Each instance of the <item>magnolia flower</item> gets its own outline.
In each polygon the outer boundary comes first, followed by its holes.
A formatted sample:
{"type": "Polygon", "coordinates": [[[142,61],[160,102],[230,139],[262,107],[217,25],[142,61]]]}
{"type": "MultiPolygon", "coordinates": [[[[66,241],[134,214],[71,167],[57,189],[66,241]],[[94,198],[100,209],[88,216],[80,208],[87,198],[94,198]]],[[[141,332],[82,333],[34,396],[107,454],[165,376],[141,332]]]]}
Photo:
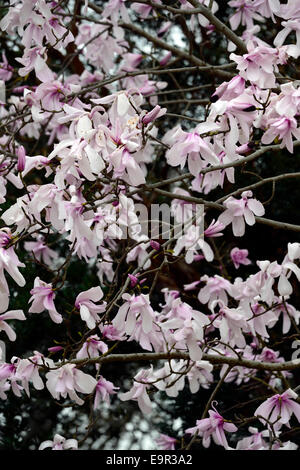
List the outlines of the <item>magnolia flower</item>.
{"type": "Polygon", "coordinates": [[[78,448],[78,441],[75,439],[66,439],[62,436],[58,434],[55,434],[53,441],[49,440],[45,441],[41,443],[38,450],[43,450],[50,447],[54,450],[77,450],[78,448]]]}
{"type": "Polygon", "coordinates": [[[253,43],[249,42],[248,45],[248,53],[242,56],[231,53],[230,55],[230,59],[237,63],[237,67],[239,71],[240,76],[261,88],[270,88],[275,87],[275,78],[274,71],[277,72],[278,50],[267,46],[263,46],[253,47],[253,43]]]}
{"type": "Polygon", "coordinates": [[[150,244],[151,248],[157,251],[159,251],[161,247],[160,243],[154,240],[150,240],[150,244]]]}
{"type": "Polygon", "coordinates": [[[44,311],[44,310],[48,310],[51,320],[56,323],[62,323],[63,319],[60,313],[58,313],[54,304],[55,293],[53,289],[51,284],[47,284],[38,277],[36,277],[34,283],[34,288],[30,292],[33,296],[28,300],[33,303],[28,311],[31,313],[40,313],[44,311]]]}
{"type": "Polygon", "coordinates": [[[95,409],[99,408],[100,402],[101,400],[105,401],[109,406],[110,403],[110,395],[116,394],[118,392],[114,391],[119,389],[119,387],[115,387],[113,383],[107,380],[102,376],[99,376],[99,379],[96,385],[95,392],[94,405],[94,409],[95,409]]]}
{"type": "Polygon", "coordinates": [[[131,400],[137,401],[140,409],[146,415],[150,414],[152,410],[152,406],[147,390],[149,387],[148,381],[152,375],[153,370],[152,365],[149,370],[141,369],[138,373],[134,378],[134,383],[132,388],[128,392],[124,393],[120,393],[119,396],[120,400],[124,401],[131,400]]]}
{"type": "Polygon", "coordinates": [[[217,101],[219,99],[226,100],[224,101],[229,101],[239,96],[244,92],[245,88],[245,81],[242,77],[238,76],[234,77],[228,82],[223,82],[220,86],[216,88],[216,90],[211,97],[210,101],[213,102],[217,101]]]}
{"type": "Polygon", "coordinates": [[[197,132],[193,132],[187,133],[179,129],[177,133],[174,137],[176,142],[166,153],[167,163],[173,167],[180,165],[182,170],[188,158],[188,167],[190,171],[195,177],[207,163],[218,165],[219,161],[209,144],[201,138],[197,132]]]}
{"type": "Polygon", "coordinates": [[[235,9],[235,13],[231,16],[229,20],[231,27],[233,30],[237,29],[240,23],[248,29],[250,29],[253,25],[253,21],[256,20],[261,21],[261,16],[257,12],[254,3],[246,0],[230,0],[227,4],[235,9]]]}
{"type": "Polygon", "coordinates": [[[23,77],[27,75],[30,71],[34,69],[36,74],[36,77],[43,82],[50,82],[53,80],[54,76],[53,72],[49,68],[46,63],[45,56],[45,48],[38,47],[34,47],[29,49],[25,49],[24,53],[22,58],[17,57],[16,60],[21,63],[24,67],[18,69],[19,75],[23,77]]]}
{"type": "Polygon", "coordinates": [[[101,322],[98,313],[104,313],[106,306],[106,302],[104,302],[100,305],[94,304],[103,298],[103,292],[100,286],[96,286],[80,293],[76,298],[75,305],[80,311],[80,315],[83,321],[85,321],[89,329],[95,328],[97,322],[101,322]]]}
{"type": "Polygon", "coordinates": [[[246,346],[245,338],[243,332],[248,330],[248,326],[245,318],[243,309],[239,307],[235,309],[226,307],[221,300],[216,300],[211,304],[211,309],[214,313],[215,306],[218,304],[220,305],[220,309],[216,318],[212,324],[218,328],[219,328],[221,339],[224,343],[229,343],[232,347],[236,346],[242,348],[246,346]]]}
{"type": "Polygon", "coordinates": [[[242,198],[238,200],[231,196],[224,202],[226,209],[219,217],[219,222],[223,223],[226,226],[232,223],[233,234],[236,236],[243,236],[245,232],[245,222],[249,225],[255,225],[255,216],[262,216],[265,212],[264,208],[261,202],[256,199],[252,198],[252,191],[245,191],[241,194],[242,198]]]}
{"type": "Polygon", "coordinates": [[[295,400],[299,397],[292,389],[288,389],[282,394],[277,394],[269,398],[259,406],[256,410],[254,414],[256,416],[265,424],[269,422],[271,423],[275,423],[279,425],[285,424],[290,428],[289,421],[294,413],[299,423],[300,421],[300,405],[295,400]]]}
{"type": "Polygon", "coordinates": [[[42,354],[37,351],[34,351],[35,355],[30,357],[27,359],[20,359],[17,364],[15,378],[21,381],[22,385],[26,392],[28,396],[30,396],[29,389],[29,382],[32,382],[35,389],[40,390],[44,388],[44,384],[39,374],[39,366],[46,365],[50,367],[54,367],[54,363],[50,358],[45,358],[42,354]]]}
{"type": "Polygon", "coordinates": [[[211,277],[205,275],[201,277],[201,281],[205,281],[207,285],[200,289],[198,296],[199,301],[204,304],[208,303],[208,307],[210,308],[213,302],[220,299],[226,305],[228,301],[227,293],[230,293],[231,285],[229,281],[218,275],[211,277]]]}
{"type": "Polygon", "coordinates": [[[113,326],[119,331],[124,331],[129,335],[133,332],[136,322],[138,315],[142,321],[142,327],[143,331],[147,334],[151,331],[153,327],[153,323],[155,316],[154,312],[150,304],[149,295],[142,294],[138,296],[126,294],[123,294],[122,297],[126,302],[119,308],[118,312],[113,320],[113,326]]]}
{"type": "Polygon", "coordinates": [[[293,117],[284,116],[282,117],[280,116],[269,120],[268,123],[269,127],[263,135],[261,140],[263,144],[270,144],[277,137],[282,141],[280,147],[285,148],[286,147],[289,152],[293,154],[293,135],[296,139],[300,139],[300,128],[298,127],[297,120],[293,117]]]}
{"type": "Polygon", "coordinates": [[[209,418],[202,419],[196,421],[196,427],[188,428],[185,432],[188,434],[193,434],[198,433],[201,438],[202,436],[202,443],[205,448],[209,447],[212,436],[214,443],[222,446],[226,449],[230,449],[225,435],[225,431],[229,432],[233,432],[237,431],[237,427],[232,423],[226,422],[222,416],[218,413],[213,406],[213,410],[209,410],[209,418]]]}
{"type": "Polygon", "coordinates": [[[33,252],[35,258],[39,261],[41,261],[48,265],[51,265],[54,259],[58,258],[58,253],[50,248],[44,243],[44,239],[42,236],[38,236],[36,241],[28,241],[24,243],[24,247],[27,251],[32,252],[33,252]]]}
{"type": "Polygon", "coordinates": [[[68,395],[71,400],[75,401],[78,405],[82,405],[84,401],[76,395],[76,391],[81,393],[88,394],[92,393],[97,384],[97,380],[91,376],[77,369],[75,364],[67,364],[52,370],[46,374],[47,381],[46,386],[54,399],[59,400],[61,396],[65,399],[68,395]]]}
{"type": "Polygon", "coordinates": [[[1,291],[9,292],[8,288],[7,283],[4,276],[4,270],[6,270],[18,285],[22,287],[24,286],[26,282],[24,278],[20,272],[19,273],[18,267],[25,267],[25,264],[20,262],[14,250],[13,246],[8,247],[7,245],[12,241],[12,235],[9,229],[5,227],[0,232],[0,285],[2,285],[1,291]]]}
{"type": "Polygon", "coordinates": [[[99,357],[100,353],[103,354],[107,352],[108,348],[106,344],[102,341],[100,341],[100,339],[97,335],[93,335],[88,338],[84,343],[82,347],[78,352],[76,356],[77,359],[99,357]]]}
{"type": "Polygon", "coordinates": [[[167,108],[162,108],[158,105],[156,105],[151,111],[146,113],[141,119],[142,124],[146,125],[154,121],[165,114],[167,112],[167,108]]]}
{"type": "Polygon", "coordinates": [[[295,31],[296,37],[296,46],[300,54],[300,30],[299,19],[293,19],[291,18],[286,21],[282,21],[281,25],[284,28],[280,30],[274,40],[274,45],[277,47],[281,46],[292,31],[295,31]]]}
{"type": "Polygon", "coordinates": [[[18,172],[23,172],[25,167],[26,156],[24,147],[22,145],[17,149],[17,153],[16,151],[18,157],[17,168],[18,172]]]}
{"type": "Polygon", "coordinates": [[[136,275],[128,274],[128,276],[130,280],[130,285],[131,287],[135,287],[138,283],[138,277],[134,276],[136,275]]]}
{"type": "Polygon", "coordinates": [[[16,339],[16,334],[9,324],[8,325],[7,320],[22,320],[22,321],[26,320],[26,318],[22,310],[12,310],[0,315],[0,330],[4,331],[7,335],[10,341],[15,341],[16,339]]]}
{"type": "Polygon", "coordinates": [[[264,438],[269,436],[269,431],[267,430],[260,431],[256,428],[252,427],[247,428],[251,434],[249,437],[246,437],[238,441],[237,445],[236,450],[257,450],[268,449],[268,444],[264,438]]]}
{"type": "Polygon", "coordinates": [[[230,255],[236,269],[238,269],[241,264],[243,265],[247,265],[251,264],[251,262],[248,258],[248,250],[244,249],[240,249],[236,247],[231,250],[230,255]]]}

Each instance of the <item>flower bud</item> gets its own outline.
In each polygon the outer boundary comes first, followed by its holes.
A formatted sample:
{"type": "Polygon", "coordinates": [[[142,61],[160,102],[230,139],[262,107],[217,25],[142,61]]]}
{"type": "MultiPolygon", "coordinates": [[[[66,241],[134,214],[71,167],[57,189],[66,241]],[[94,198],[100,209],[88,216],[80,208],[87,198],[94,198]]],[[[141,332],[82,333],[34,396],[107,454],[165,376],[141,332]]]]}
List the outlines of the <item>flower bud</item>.
{"type": "Polygon", "coordinates": [[[151,248],[157,251],[159,251],[161,247],[161,245],[157,242],[153,240],[150,241],[150,246],[153,247],[151,248]]]}
{"type": "Polygon", "coordinates": [[[20,172],[20,173],[24,171],[26,159],[25,150],[23,146],[20,146],[17,150],[17,154],[18,158],[17,167],[18,172],[20,172]]]}

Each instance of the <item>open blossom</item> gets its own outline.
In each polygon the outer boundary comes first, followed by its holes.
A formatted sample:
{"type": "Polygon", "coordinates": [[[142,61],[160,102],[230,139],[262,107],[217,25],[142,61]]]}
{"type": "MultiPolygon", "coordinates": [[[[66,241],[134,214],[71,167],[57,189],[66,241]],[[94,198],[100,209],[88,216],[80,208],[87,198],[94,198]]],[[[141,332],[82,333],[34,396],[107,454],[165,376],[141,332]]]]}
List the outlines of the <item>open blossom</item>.
{"type": "Polygon", "coordinates": [[[116,394],[119,387],[115,387],[113,383],[110,381],[106,380],[103,376],[99,376],[98,382],[97,382],[95,390],[94,407],[94,409],[100,408],[100,404],[101,400],[104,401],[108,404],[110,404],[110,395],[116,394]]]}
{"type": "Polygon", "coordinates": [[[96,335],[92,335],[85,341],[82,347],[78,352],[76,356],[77,359],[99,357],[100,354],[103,354],[108,351],[108,348],[106,344],[102,341],[100,341],[100,338],[96,335]]]}
{"type": "Polygon", "coordinates": [[[223,203],[226,209],[219,217],[219,222],[223,223],[226,226],[232,223],[233,234],[236,236],[243,236],[245,232],[245,222],[249,225],[255,225],[255,216],[262,216],[265,212],[264,208],[261,202],[256,199],[252,198],[252,191],[245,191],[240,195],[242,196],[240,200],[238,200],[231,196],[223,203]]]}
{"type": "Polygon", "coordinates": [[[47,381],[46,386],[54,399],[59,400],[61,396],[64,398],[68,397],[78,404],[81,405],[85,402],[78,396],[76,392],[87,394],[92,393],[96,386],[98,380],[76,368],[76,364],[65,364],[55,370],[52,370],[46,374],[47,381]]]}
{"type": "Polygon", "coordinates": [[[29,300],[32,304],[29,310],[30,313],[40,313],[44,311],[44,310],[48,310],[51,320],[56,323],[62,323],[63,319],[60,313],[58,313],[54,304],[55,293],[53,289],[51,284],[47,284],[38,277],[35,278],[34,284],[34,288],[29,292],[33,295],[29,300]]]}
{"type": "Polygon", "coordinates": [[[152,376],[153,371],[152,366],[148,370],[142,369],[138,373],[134,378],[134,383],[132,388],[128,392],[124,393],[120,393],[119,396],[120,400],[124,401],[131,400],[137,401],[140,409],[146,415],[152,412],[152,406],[147,390],[149,387],[149,380],[152,376]]]}
{"type": "Polygon", "coordinates": [[[200,226],[191,225],[179,239],[178,239],[174,248],[174,255],[178,256],[181,251],[185,249],[185,261],[189,264],[193,262],[198,254],[198,250],[202,251],[204,256],[207,261],[212,261],[214,257],[214,254],[210,246],[204,239],[202,230],[200,226]]]}
{"type": "Polygon", "coordinates": [[[67,439],[62,436],[58,434],[55,434],[53,441],[49,440],[45,441],[41,443],[38,450],[43,450],[47,448],[51,447],[52,450],[77,450],[78,448],[78,441],[75,439],[67,439]]]}
{"type": "Polygon", "coordinates": [[[236,269],[238,269],[240,265],[247,265],[251,264],[251,262],[248,258],[248,250],[244,249],[240,249],[236,247],[232,249],[230,253],[230,256],[236,269]]]}
{"type": "Polygon", "coordinates": [[[213,302],[220,299],[226,305],[228,301],[227,293],[230,293],[231,285],[229,281],[218,275],[211,277],[205,275],[201,277],[201,281],[205,281],[206,285],[200,289],[198,296],[199,301],[204,304],[208,303],[208,307],[210,308],[213,302]]]}
{"type": "Polygon", "coordinates": [[[267,450],[269,446],[265,439],[264,438],[269,436],[269,431],[266,429],[262,431],[260,431],[256,428],[252,427],[249,427],[248,429],[250,433],[250,436],[244,438],[239,441],[238,441],[237,445],[236,450],[260,450],[265,449],[267,450]]]}
{"type": "Polygon", "coordinates": [[[259,417],[261,421],[265,424],[268,422],[273,423],[280,425],[285,424],[290,427],[289,422],[294,413],[299,423],[300,421],[300,405],[295,400],[299,397],[292,389],[288,389],[282,394],[277,394],[269,398],[259,406],[256,410],[254,414],[259,417]]]}
{"type": "Polygon", "coordinates": [[[51,82],[54,77],[53,72],[49,68],[46,63],[45,52],[45,48],[37,47],[33,47],[29,49],[25,49],[24,54],[22,58],[17,57],[16,60],[21,63],[25,67],[19,68],[18,72],[20,76],[25,76],[29,73],[34,69],[36,74],[37,78],[43,82],[51,82]]]}
{"type": "Polygon", "coordinates": [[[150,304],[149,295],[142,294],[138,296],[131,296],[128,294],[123,294],[122,297],[125,301],[125,302],[119,309],[117,314],[113,320],[113,326],[119,331],[124,331],[128,334],[132,333],[135,327],[136,321],[139,315],[142,321],[142,327],[143,331],[147,334],[152,330],[153,326],[153,322],[155,317],[154,312],[150,304]]]}
{"type": "Polygon", "coordinates": [[[237,427],[233,423],[227,422],[224,419],[215,409],[209,411],[209,418],[202,419],[196,421],[196,426],[191,428],[186,429],[186,434],[193,434],[198,433],[199,436],[202,437],[202,443],[205,448],[209,447],[212,436],[214,443],[222,446],[226,449],[230,449],[225,435],[225,431],[229,432],[233,432],[237,431],[237,427]]]}
{"type": "Polygon", "coordinates": [[[26,318],[22,310],[12,310],[0,315],[0,331],[4,331],[7,335],[10,341],[15,341],[16,339],[16,334],[12,328],[7,322],[7,320],[26,320],[26,318]]]}
{"type": "Polygon", "coordinates": [[[54,259],[58,258],[58,253],[47,246],[44,242],[45,241],[43,237],[42,236],[38,236],[36,240],[37,241],[28,241],[24,243],[24,247],[27,251],[32,252],[33,252],[34,256],[38,261],[42,261],[44,263],[48,265],[51,265],[54,259]]]}
{"type": "Polygon", "coordinates": [[[188,159],[188,167],[190,172],[196,177],[201,170],[201,169],[209,163],[217,165],[219,161],[210,145],[204,140],[200,136],[197,131],[186,133],[179,128],[173,137],[175,139],[175,143],[166,153],[167,163],[173,167],[180,165],[182,169],[188,159]]]}
{"type": "Polygon", "coordinates": [[[287,148],[290,153],[293,153],[293,135],[296,139],[300,139],[300,128],[298,127],[297,120],[293,117],[283,116],[282,118],[281,116],[277,118],[273,118],[268,121],[269,127],[266,131],[262,137],[262,143],[266,144],[270,144],[277,137],[282,141],[280,145],[282,149],[283,148],[287,148]]]}
{"type": "Polygon", "coordinates": [[[86,291],[81,292],[76,298],[75,305],[80,311],[80,315],[83,321],[85,321],[89,329],[93,329],[100,320],[99,313],[104,313],[106,306],[106,301],[99,305],[95,303],[102,299],[103,295],[103,292],[100,286],[96,286],[98,287],[91,288],[86,291]]]}
{"type": "Polygon", "coordinates": [[[28,358],[30,359],[20,359],[17,363],[15,378],[21,381],[22,385],[28,396],[30,396],[29,389],[29,382],[31,382],[36,390],[40,390],[44,388],[44,384],[39,374],[39,366],[46,365],[50,367],[55,366],[52,360],[48,358],[45,358],[42,354],[37,351],[34,351],[35,355],[28,358]]]}
{"type": "Polygon", "coordinates": [[[239,71],[240,76],[261,88],[270,88],[275,87],[275,72],[278,72],[277,63],[284,63],[284,57],[280,57],[280,52],[278,49],[267,46],[261,46],[254,47],[252,42],[248,42],[248,53],[242,56],[234,54],[235,53],[230,54],[230,59],[237,63],[237,67],[239,71]]]}
{"type": "Polygon", "coordinates": [[[4,271],[5,269],[19,286],[23,287],[26,283],[24,278],[18,269],[18,267],[25,267],[25,264],[20,262],[14,250],[14,246],[6,247],[12,240],[12,235],[9,229],[3,228],[0,232],[0,284],[4,287],[1,290],[8,292],[8,288],[7,283],[4,276],[4,271]]]}

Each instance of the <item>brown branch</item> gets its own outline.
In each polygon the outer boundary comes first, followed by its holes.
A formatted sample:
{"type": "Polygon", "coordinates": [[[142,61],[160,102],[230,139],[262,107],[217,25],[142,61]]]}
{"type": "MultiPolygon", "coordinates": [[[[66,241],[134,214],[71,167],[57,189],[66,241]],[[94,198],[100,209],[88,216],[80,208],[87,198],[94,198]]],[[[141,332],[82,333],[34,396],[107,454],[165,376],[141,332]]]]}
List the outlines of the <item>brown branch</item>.
{"type": "MultiPolygon", "coordinates": [[[[179,359],[190,360],[189,354],[182,352],[160,352],[158,353],[142,353],[120,354],[116,354],[104,355],[98,358],[84,359],[69,361],[72,363],[81,366],[88,364],[103,364],[117,362],[123,363],[126,362],[142,362],[144,361],[149,362],[153,361],[179,359]]],[[[300,358],[299,360],[276,363],[256,361],[247,359],[242,359],[219,355],[203,354],[202,359],[208,361],[212,364],[226,364],[232,367],[239,366],[245,367],[251,369],[266,371],[283,371],[300,369],[300,358]]],[[[56,366],[59,367],[65,364],[61,363],[57,363],[56,366]]]]}

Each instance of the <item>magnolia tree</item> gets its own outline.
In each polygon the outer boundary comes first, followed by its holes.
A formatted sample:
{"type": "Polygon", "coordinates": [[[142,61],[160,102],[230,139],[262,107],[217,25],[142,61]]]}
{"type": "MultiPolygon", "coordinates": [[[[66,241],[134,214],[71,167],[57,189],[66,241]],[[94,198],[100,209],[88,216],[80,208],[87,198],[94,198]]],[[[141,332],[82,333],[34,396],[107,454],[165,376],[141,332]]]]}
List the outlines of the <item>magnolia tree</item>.
{"type": "Polygon", "coordinates": [[[195,407],[187,423],[182,410],[182,426],[171,434],[160,433],[157,442],[160,449],[198,449],[217,446],[235,450],[263,450],[298,449],[300,406],[296,374],[300,369],[299,289],[300,227],[294,219],[278,218],[272,208],[278,189],[290,178],[289,195],[297,189],[296,153],[300,142],[300,92],[297,63],[300,52],[300,3],[294,0],[192,0],[164,1],[10,0],[2,3],[0,11],[1,46],[0,79],[0,192],[1,214],[0,245],[0,395],[2,411],[12,401],[29,406],[31,399],[54,403],[57,409],[79,410],[88,420],[83,433],[75,423],[72,433],[53,425],[30,449],[82,449],[101,422],[102,412],[116,406],[121,416],[130,405],[141,421],[145,418],[156,432],[160,431],[155,410],[166,403],[172,409],[187,390],[195,407]],[[266,247],[276,239],[280,245],[273,253],[266,247]],[[269,165],[276,174],[265,176],[269,165]]]}

